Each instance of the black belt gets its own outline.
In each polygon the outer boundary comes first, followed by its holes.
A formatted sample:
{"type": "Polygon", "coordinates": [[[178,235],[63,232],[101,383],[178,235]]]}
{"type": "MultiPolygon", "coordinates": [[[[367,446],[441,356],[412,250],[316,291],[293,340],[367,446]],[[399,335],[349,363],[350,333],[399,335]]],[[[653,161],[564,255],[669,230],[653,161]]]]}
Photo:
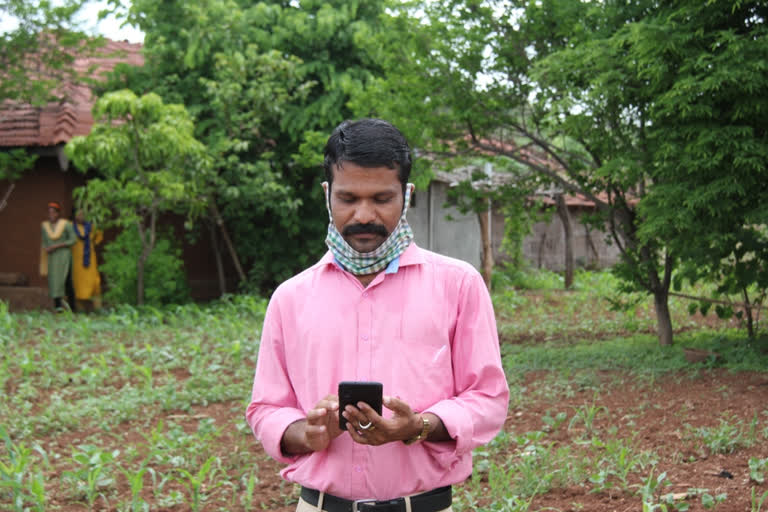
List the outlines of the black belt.
{"type": "MultiPolygon", "coordinates": [[[[329,512],[363,512],[367,511],[384,512],[406,512],[405,498],[378,501],[374,500],[348,500],[325,493],[322,510],[329,512]]],[[[452,489],[450,485],[410,497],[413,512],[437,512],[452,506],[452,489]]],[[[319,499],[320,492],[311,488],[302,487],[300,497],[310,505],[317,506],[319,499]]]]}

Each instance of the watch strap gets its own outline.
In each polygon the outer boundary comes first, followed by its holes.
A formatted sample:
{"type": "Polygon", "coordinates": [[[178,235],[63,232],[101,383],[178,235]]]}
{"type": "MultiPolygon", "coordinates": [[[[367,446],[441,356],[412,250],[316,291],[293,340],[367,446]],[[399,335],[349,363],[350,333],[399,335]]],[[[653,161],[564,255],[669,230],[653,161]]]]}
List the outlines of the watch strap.
{"type": "Polygon", "coordinates": [[[420,415],[422,423],[422,430],[415,436],[409,439],[403,441],[405,445],[411,445],[417,443],[426,439],[429,433],[430,427],[430,423],[428,419],[424,415],[420,415]]]}

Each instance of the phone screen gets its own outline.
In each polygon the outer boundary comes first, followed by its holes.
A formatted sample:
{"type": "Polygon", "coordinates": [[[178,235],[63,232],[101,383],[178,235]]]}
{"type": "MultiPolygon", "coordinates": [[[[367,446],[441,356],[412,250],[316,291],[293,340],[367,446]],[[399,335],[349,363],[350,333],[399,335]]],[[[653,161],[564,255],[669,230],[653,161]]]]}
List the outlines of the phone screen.
{"type": "Polygon", "coordinates": [[[359,402],[365,402],[380,415],[382,414],[382,407],[383,387],[382,383],[376,382],[343,381],[339,383],[338,389],[339,403],[339,426],[342,430],[346,430],[346,426],[347,420],[341,414],[347,404],[355,406],[359,402]]]}

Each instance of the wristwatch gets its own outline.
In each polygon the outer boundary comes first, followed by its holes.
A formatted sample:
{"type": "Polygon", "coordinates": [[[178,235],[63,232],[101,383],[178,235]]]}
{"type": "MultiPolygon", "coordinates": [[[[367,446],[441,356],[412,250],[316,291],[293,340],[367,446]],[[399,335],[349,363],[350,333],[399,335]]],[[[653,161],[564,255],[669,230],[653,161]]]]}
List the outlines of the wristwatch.
{"type": "Polygon", "coordinates": [[[409,439],[403,441],[405,445],[411,445],[417,443],[426,439],[429,433],[430,426],[430,422],[424,415],[420,415],[422,422],[422,430],[416,436],[409,439]]]}

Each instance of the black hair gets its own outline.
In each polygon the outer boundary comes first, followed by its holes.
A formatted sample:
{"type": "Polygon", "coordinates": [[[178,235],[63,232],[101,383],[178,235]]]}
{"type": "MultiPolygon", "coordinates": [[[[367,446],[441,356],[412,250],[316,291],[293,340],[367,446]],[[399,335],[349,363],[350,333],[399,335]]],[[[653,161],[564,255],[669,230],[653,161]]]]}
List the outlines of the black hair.
{"type": "Polygon", "coordinates": [[[386,167],[398,171],[398,176],[405,196],[405,190],[410,174],[412,165],[410,148],[403,134],[389,122],[379,119],[362,119],[357,121],[344,121],[334,129],[326,144],[324,154],[324,164],[325,176],[330,188],[332,184],[334,166],[338,166],[344,162],[351,162],[362,167],[386,167]]]}

